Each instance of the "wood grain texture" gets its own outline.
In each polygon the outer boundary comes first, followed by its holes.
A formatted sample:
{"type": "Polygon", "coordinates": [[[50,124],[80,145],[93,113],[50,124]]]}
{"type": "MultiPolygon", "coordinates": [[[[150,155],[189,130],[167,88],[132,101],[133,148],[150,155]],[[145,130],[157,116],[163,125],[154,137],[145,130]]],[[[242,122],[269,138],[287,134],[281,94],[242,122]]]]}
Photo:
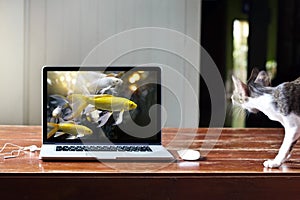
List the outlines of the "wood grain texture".
{"type": "MultiPolygon", "coordinates": [[[[111,163],[89,162],[44,162],[38,159],[38,153],[27,153],[18,158],[4,160],[0,160],[0,178],[1,198],[10,199],[67,199],[92,198],[111,199],[123,198],[146,199],[194,199],[198,198],[219,199],[279,199],[299,196],[298,187],[300,183],[300,150],[296,144],[291,160],[278,169],[265,169],[262,164],[265,159],[272,158],[276,155],[283,136],[283,129],[210,129],[209,137],[206,128],[194,129],[184,129],[164,128],[163,133],[163,144],[175,154],[175,149],[182,149],[182,144],[194,138],[191,144],[193,148],[208,152],[204,160],[193,162],[179,160],[175,163],[111,163]],[[210,142],[217,139],[214,148],[208,150],[203,147],[204,142],[210,142]]],[[[0,126],[0,147],[9,142],[22,146],[34,145],[41,146],[41,126],[0,126]]]]}
{"type": "MultiPolygon", "coordinates": [[[[279,169],[265,169],[262,164],[264,160],[273,158],[277,153],[282,141],[283,135],[283,129],[232,129],[228,128],[220,129],[208,129],[204,128],[194,129],[185,129],[165,128],[162,135],[163,143],[174,155],[178,157],[176,150],[187,148],[197,149],[205,156],[203,160],[194,162],[182,161],[179,157],[176,163],[133,163],[120,163],[82,162],[44,162],[38,159],[39,152],[32,153],[27,151],[18,158],[12,159],[0,160],[0,173],[27,173],[31,172],[38,173],[120,173],[118,172],[133,173],[148,172],[155,173],[193,173],[197,174],[210,173],[274,173],[282,173],[280,172],[296,173],[300,172],[300,150],[297,144],[295,147],[291,159],[279,169]]],[[[0,145],[1,147],[8,142],[16,144],[20,146],[28,146],[33,144],[41,147],[41,126],[0,126],[0,145]]],[[[16,148],[10,147],[6,152],[16,148]]]]}

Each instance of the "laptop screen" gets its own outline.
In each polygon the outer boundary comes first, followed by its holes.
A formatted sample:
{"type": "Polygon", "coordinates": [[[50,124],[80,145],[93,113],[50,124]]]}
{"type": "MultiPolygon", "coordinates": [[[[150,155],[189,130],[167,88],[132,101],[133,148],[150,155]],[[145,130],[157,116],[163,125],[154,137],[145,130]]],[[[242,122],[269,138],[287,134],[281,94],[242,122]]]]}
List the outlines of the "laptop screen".
{"type": "Polygon", "coordinates": [[[76,143],[99,144],[116,143],[129,144],[160,144],[161,140],[161,112],[160,108],[161,102],[161,72],[159,67],[61,67],[47,66],[43,68],[43,142],[47,144],[66,143],[76,143]]]}

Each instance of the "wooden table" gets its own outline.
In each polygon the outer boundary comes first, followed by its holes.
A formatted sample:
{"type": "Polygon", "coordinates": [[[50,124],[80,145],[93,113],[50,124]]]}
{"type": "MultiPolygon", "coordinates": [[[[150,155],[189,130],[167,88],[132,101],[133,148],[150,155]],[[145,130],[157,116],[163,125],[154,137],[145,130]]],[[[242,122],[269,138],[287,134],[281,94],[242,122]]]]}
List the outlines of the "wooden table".
{"type": "MultiPolygon", "coordinates": [[[[198,149],[204,156],[204,160],[189,162],[178,159],[176,163],[155,163],[151,162],[135,163],[124,163],[76,162],[44,162],[38,159],[39,152],[22,154],[19,158],[7,159],[0,159],[0,183],[1,199],[6,195],[12,198],[30,199],[35,198],[52,199],[73,198],[86,198],[90,197],[100,199],[121,197],[126,199],[130,198],[147,199],[198,199],[205,196],[221,199],[238,199],[242,196],[250,199],[259,197],[268,199],[274,197],[279,198],[288,195],[300,195],[298,184],[300,184],[300,148],[296,145],[291,160],[278,169],[265,169],[262,164],[264,160],[274,158],[280,146],[283,136],[283,129],[231,129],[227,128],[219,129],[208,129],[204,128],[194,129],[186,129],[164,128],[163,133],[163,144],[177,157],[176,150],[186,148],[198,149]]],[[[0,126],[0,147],[8,142],[23,146],[36,145],[41,147],[41,126],[0,126]]]]}

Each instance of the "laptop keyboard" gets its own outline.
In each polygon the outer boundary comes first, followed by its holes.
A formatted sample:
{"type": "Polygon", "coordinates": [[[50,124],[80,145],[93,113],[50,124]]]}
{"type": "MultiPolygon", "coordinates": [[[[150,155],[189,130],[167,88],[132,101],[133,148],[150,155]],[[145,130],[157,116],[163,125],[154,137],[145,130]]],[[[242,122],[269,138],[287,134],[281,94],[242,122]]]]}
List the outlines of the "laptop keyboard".
{"type": "Polygon", "coordinates": [[[97,152],[101,151],[110,152],[148,152],[152,152],[151,148],[148,146],[109,146],[102,146],[96,145],[98,146],[56,146],[56,151],[90,151],[97,152]]]}

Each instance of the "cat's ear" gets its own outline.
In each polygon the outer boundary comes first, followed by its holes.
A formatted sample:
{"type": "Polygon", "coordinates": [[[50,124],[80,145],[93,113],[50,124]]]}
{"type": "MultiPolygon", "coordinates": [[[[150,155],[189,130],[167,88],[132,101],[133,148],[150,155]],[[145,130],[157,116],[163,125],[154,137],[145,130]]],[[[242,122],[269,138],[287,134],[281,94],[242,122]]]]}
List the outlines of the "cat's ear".
{"type": "Polygon", "coordinates": [[[242,96],[249,96],[248,93],[248,88],[246,84],[241,81],[241,80],[237,78],[233,75],[232,74],[232,78],[234,85],[235,90],[239,92],[238,93],[242,94],[242,96]]]}
{"type": "Polygon", "coordinates": [[[271,84],[270,79],[267,73],[268,72],[262,71],[260,71],[258,75],[257,76],[257,77],[254,82],[255,83],[259,84],[263,86],[270,86],[271,84]]]}
{"type": "Polygon", "coordinates": [[[257,77],[259,73],[259,70],[257,68],[253,68],[251,72],[251,74],[247,82],[250,83],[250,82],[254,82],[257,77]]]}

